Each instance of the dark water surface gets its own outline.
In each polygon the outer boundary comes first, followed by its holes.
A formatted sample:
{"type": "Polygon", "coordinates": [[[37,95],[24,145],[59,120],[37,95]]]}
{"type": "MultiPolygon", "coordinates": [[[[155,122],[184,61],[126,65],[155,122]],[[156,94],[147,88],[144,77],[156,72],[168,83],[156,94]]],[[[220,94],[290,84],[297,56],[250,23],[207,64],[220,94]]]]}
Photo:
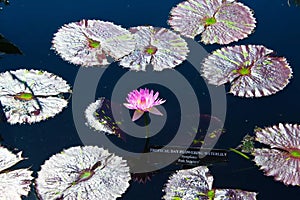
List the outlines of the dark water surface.
{"type": "MultiPolygon", "coordinates": [[[[66,23],[87,19],[97,19],[113,22],[126,28],[141,25],[148,25],[169,28],[166,22],[171,8],[182,0],[169,0],[165,1],[159,0],[146,1],[128,0],[112,0],[108,1],[96,0],[35,1],[11,0],[10,5],[5,7],[2,3],[3,8],[0,12],[0,33],[22,50],[23,55],[4,55],[0,60],[0,72],[22,68],[46,70],[64,78],[69,84],[73,85],[79,68],[64,61],[50,49],[52,37],[59,27],[66,23]]],[[[237,146],[245,134],[252,133],[256,125],[261,127],[274,125],[280,122],[300,123],[299,113],[300,71],[300,6],[296,7],[292,2],[290,8],[285,0],[243,0],[242,2],[254,10],[257,21],[256,31],[246,39],[230,44],[261,44],[275,51],[277,55],[286,57],[293,70],[293,77],[290,84],[282,91],[272,96],[255,99],[243,99],[227,94],[227,113],[224,127],[227,131],[221,137],[218,143],[219,148],[227,148],[237,146]]],[[[72,112],[72,101],[69,106],[54,118],[43,122],[31,125],[16,125],[12,126],[3,122],[0,123],[0,133],[3,139],[3,144],[12,148],[16,148],[23,151],[23,156],[29,158],[16,166],[18,167],[29,167],[36,172],[40,170],[40,165],[52,155],[66,148],[82,144],[74,124],[72,112]]],[[[258,200],[298,199],[300,195],[299,187],[286,186],[280,182],[275,182],[272,177],[264,176],[252,162],[234,154],[230,154],[228,163],[209,167],[214,178],[214,188],[237,188],[258,192],[258,200]]],[[[145,184],[133,182],[127,191],[121,199],[159,199],[164,195],[161,191],[170,173],[159,173],[152,177],[152,181],[145,184]]],[[[110,70],[104,78],[105,86],[101,91],[101,84],[96,96],[108,96],[113,88],[108,80],[114,80],[123,73],[122,69],[110,70]]],[[[165,130],[150,142],[154,144],[161,142],[168,141],[168,135],[176,125],[169,123],[165,130]]],[[[192,81],[203,81],[198,75],[191,75],[187,62],[177,68],[192,81]],[[187,71],[182,67],[186,67],[187,71]]],[[[209,97],[201,94],[196,97],[205,99],[201,105],[201,112],[208,113],[210,110],[209,97]]],[[[209,52],[220,47],[220,45],[205,45],[200,44],[209,52]]],[[[194,89],[202,93],[205,89],[194,83],[194,89]]],[[[143,145],[137,143],[129,145],[140,150],[143,145]]],[[[173,97],[171,93],[166,90],[166,99],[173,97]]],[[[168,107],[167,112],[176,112],[176,108],[168,107]]],[[[27,199],[36,199],[33,191],[27,199]]],[[[126,142],[120,142],[122,147],[126,148],[126,142]]]]}

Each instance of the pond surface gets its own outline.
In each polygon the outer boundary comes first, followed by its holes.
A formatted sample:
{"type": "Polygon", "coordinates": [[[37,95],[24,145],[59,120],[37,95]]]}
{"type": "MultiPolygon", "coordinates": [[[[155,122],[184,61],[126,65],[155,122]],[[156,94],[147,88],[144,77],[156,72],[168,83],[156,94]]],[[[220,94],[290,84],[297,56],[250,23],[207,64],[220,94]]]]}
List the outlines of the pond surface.
{"type": "MultiPolygon", "coordinates": [[[[0,61],[0,72],[22,68],[46,70],[65,79],[70,85],[74,85],[79,67],[68,63],[64,61],[50,49],[53,34],[64,24],[85,19],[97,19],[113,22],[125,28],[141,25],[148,25],[169,28],[167,22],[169,11],[181,1],[177,0],[162,1],[112,0],[108,1],[94,0],[37,1],[11,0],[9,6],[1,4],[3,8],[0,12],[0,33],[20,48],[24,55],[2,55],[0,61]]],[[[255,127],[262,127],[276,125],[280,122],[285,123],[300,123],[299,115],[300,111],[299,97],[300,89],[300,59],[299,55],[300,37],[300,4],[298,7],[290,0],[290,7],[286,0],[262,0],[258,1],[248,0],[242,0],[243,3],[253,9],[257,22],[257,26],[254,33],[247,38],[231,44],[260,44],[274,50],[278,56],[285,56],[293,70],[293,77],[287,87],[282,91],[268,97],[249,99],[236,97],[227,93],[226,117],[223,121],[226,132],[220,137],[216,147],[224,149],[237,146],[245,134],[252,134],[255,127]]],[[[70,101],[69,106],[55,117],[46,121],[31,125],[10,125],[1,120],[0,127],[0,133],[3,140],[2,144],[11,148],[15,148],[23,151],[23,156],[29,158],[16,166],[25,167],[31,166],[35,176],[41,165],[52,155],[72,146],[87,144],[78,133],[72,109],[72,101],[70,101]]],[[[258,192],[257,198],[261,200],[298,199],[300,192],[299,187],[286,186],[280,182],[275,182],[272,177],[265,176],[254,163],[233,153],[229,153],[229,162],[210,166],[211,173],[214,177],[214,188],[236,188],[258,192]]],[[[154,82],[153,88],[160,91],[162,97],[173,103],[166,104],[165,109],[169,116],[166,120],[166,126],[149,142],[153,145],[162,145],[167,144],[180,121],[176,117],[179,102],[171,99],[176,97],[168,87],[154,82]]],[[[133,181],[121,199],[159,199],[163,196],[162,189],[171,173],[165,172],[155,174],[145,185],[133,181]]],[[[202,114],[210,114],[211,110],[210,106],[209,95],[201,77],[196,73],[187,61],[178,67],[178,71],[188,79],[197,94],[202,114]]],[[[104,73],[98,86],[94,100],[101,96],[110,97],[117,81],[127,71],[120,68],[115,63],[104,73]]],[[[144,141],[134,139],[129,136],[126,141],[120,141],[112,137],[111,140],[122,148],[136,152],[143,151],[144,141]]],[[[222,45],[204,45],[199,43],[209,53],[222,45]]],[[[37,199],[33,190],[26,199],[37,199]]],[[[73,94],[78,98],[87,98],[82,94],[73,94]]],[[[124,88],[129,91],[137,88],[124,88]]],[[[187,98],[191,94],[186,94],[187,98]]],[[[101,145],[101,141],[96,142],[101,145]]]]}

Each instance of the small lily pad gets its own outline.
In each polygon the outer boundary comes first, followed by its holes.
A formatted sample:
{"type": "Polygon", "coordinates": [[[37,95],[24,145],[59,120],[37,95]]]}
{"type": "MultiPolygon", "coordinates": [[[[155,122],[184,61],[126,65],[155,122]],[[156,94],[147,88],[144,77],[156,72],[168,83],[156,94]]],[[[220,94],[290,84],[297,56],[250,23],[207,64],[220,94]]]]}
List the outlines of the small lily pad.
{"type": "Polygon", "coordinates": [[[122,131],[119,127],[118,125],[123,122],[118,122],[114,121],[112,114],[111,106],[111,102],[107,99],[103,97],[102,97],[97,100],[89,105],[86,109],[85,111],[86,125],[91,128],[101,133],[104,133],[110,135],[115,135],[120,138],[125,139],[125,137],[122,131]]]}
{"type": "Polygon", "coordinates": [[[237,189],[215,189],[212,187],[213,181],[213,176],[210,175],[207,166],[200,166],[194,168],[182,170],[177,171],[175,174],[171,175],[163,191],[166,193],[163,197],[163,199],[170,200],[176,199],[181,200],[204,200],[233,199],[240,199],[255,200],[257,193],[245,191],[237,189]]]}

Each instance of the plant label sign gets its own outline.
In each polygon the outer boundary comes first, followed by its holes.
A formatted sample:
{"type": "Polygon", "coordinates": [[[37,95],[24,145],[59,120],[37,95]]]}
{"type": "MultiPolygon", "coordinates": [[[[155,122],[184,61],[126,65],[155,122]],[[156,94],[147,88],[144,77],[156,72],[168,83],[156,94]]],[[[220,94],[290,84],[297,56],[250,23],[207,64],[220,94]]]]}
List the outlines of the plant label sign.
{"type": "Polygon", "coordinates": [[[226,162],[228,161],[228,150],[222,149],[205,149],[197,147],[190,147],[187,149],[183,147],[177,146],[168,147],[158,146],[150,146],[149,151],[150,152],[156,153],[160,156],[172,156],[169,154],[180,154],[180,156],[174,163],[174,164],[187,165],[192,166],[207,165],[215,163],[226,162]]]}

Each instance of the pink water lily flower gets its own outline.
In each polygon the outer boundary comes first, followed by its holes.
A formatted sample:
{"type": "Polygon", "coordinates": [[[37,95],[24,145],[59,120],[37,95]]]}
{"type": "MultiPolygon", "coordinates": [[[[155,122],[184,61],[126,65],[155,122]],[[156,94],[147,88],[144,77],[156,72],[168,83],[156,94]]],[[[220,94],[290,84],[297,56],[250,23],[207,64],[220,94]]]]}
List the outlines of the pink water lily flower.
{"type": "Polygon", "coordinates": [[[129,109],[135,109],[135,111],[132,118],[132,121],[135,121],[141,117],[144,113],[145,112],[149,112],[156,115],[163,115],[155,106],[163,104],[166,101],[162,99],[158,99],[159,93],[160,92],[156,92],[153,96],[154,91],[152,89],[149,93],[149,89],[145,88],[146,89],[134,90],[129,93],[127,98],[126,99],[128,103],[124,103],[124,106],[129,109]]]}

